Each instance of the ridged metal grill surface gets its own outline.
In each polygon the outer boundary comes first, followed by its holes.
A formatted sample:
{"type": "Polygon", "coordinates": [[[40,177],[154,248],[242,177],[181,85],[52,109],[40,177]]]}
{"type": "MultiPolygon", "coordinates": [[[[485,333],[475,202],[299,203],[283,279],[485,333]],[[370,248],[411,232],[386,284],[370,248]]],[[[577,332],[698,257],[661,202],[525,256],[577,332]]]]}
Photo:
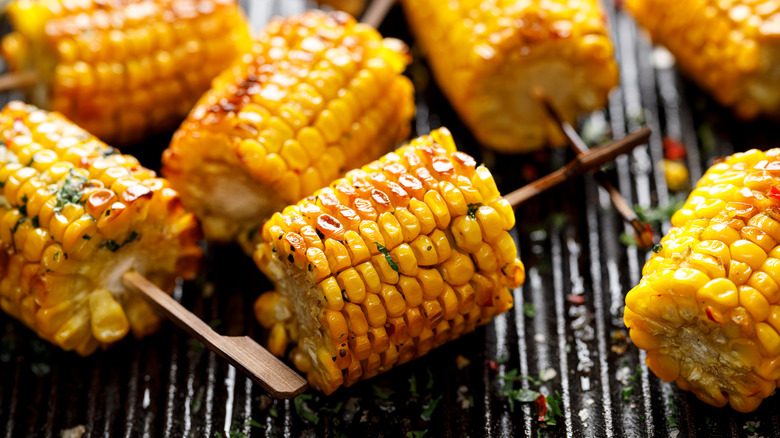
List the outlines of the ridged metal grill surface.
{"type": "MultiPolygon", "coordinates": [[[[645,354],[632,346],[621,354],[619,333],[624,332],[621,315],[625,292],[638,282],[646,253],[620,243],[620,234],[628,230],[611,208],[607,196],[589,175],[553,190],[518,209],[515,235],[528,274],[525,286],[515,291],[515,308],[481,329],[416,361],[326,398],[312,392],[307,406],[317,411],[318,424],[302,418],[292,401],[271,401],[258,387],[168,323],[158,334],[142,341],[128,339],[87,359],[64,353],[38,340],[31,332],[5,315],[0,315],[0,429],[6,437],[60,436],[61,431],[83,425],[87,436],[125,437],[300,436],[405,436],[407,432],[427,430],[427,436],[661,437],[780,436],[780,396],[769,397],[756,412],[747,415],[710,407],[672,385],[662,383],[643,366],[645,354]],[[514,384],[562,395],[564,416],[557,426],[540,430],[533,405],[519,403],[512,412],[501,390],[504,383],[498,376],[514,369],[521,375],[547,377],[540,387],[528,381],[514,384]],[[440,402],[427,422],[420,415],[439,396],[440,402]]],[[[629,202],[644,206],[669,204],[671,198],[658,162],[663,158],[662,139],[667,136],[684,141],[692,181],[696,181],[714,158],[741,150],[779,146],[780,131],[768,122],[740,123],[677,73],[662,52],[655,52],[629,16],[607,4],[621,70],[621,88],[612,93],[607,110],[590,117],[606,124],[614,136],[622,136],[646,123],[654,130],[651,144],[617,160],[608,172],[629,202]]],[[[203,277],[177,291],[177,299],[224,334],[263,336],[251,312],[255,297],[271,286],[236,247],[210,248],[203,277]]],[[[428,76],[427,65],[418,57],[409,71],[417,88],[416,135],[443,125],[451,128],[459,147],[491,166],[504,193],[520,186],[532,171],[544,174],[572,157],[563,149],[524,157],[501,157],[480,150],[428,76]],[[533,167],[534,159],[549,163],[533,167]]],[[[300,0],[248,0],[242,2],[256,30],[273,15],[296,13],[309,6],[300,0]]],[[[154,168],[169,137],[161,136],[145,146],[128,150],[154,168]]],[[[412,42],[397,7],[382,25],[382,33],[412,42]]]]}

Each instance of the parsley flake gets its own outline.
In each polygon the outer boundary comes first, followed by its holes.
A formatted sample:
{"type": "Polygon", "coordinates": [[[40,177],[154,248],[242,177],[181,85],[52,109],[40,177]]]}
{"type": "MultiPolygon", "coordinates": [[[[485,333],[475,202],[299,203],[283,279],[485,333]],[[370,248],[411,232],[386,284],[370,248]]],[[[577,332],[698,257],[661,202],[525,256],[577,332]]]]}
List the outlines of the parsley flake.
{"type": "Polygon", "coordinates": [[[477,210],[484,204],[479,203],[475,203],[473,204],[469,204],[467,213],[471,218],[476,220],[476,214],[477,210]]]}
{"type": "Polygon", "coordinates": [[[430,401],[426,406],[424,410],[421,414],[421,418],[425,421],[430,421],[431,418],[438,404],[441,400],[442,396],[440,395],[430,401]]]}
{"type": "Polygon", "coordinates": [[[387,262],[391,268],[397,272],[399,272],[399,268],[397,264],[389,253],[386,247],[379,243],[375,241],[376,242],[372,242],[377,246],[377,248],[384,256],[387,262]]]}

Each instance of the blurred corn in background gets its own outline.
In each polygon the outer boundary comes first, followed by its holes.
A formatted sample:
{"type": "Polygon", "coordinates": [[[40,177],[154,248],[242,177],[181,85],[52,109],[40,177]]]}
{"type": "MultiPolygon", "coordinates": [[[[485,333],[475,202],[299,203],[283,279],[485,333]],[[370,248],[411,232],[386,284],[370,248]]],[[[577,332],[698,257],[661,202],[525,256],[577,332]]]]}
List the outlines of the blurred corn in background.
{"type": "Polygon", "coordinates": [[[780,247],[780,148],[765,152],[754,150],[736,154],[711,167],[700,181],[684,205],[672,218],[672,228],[644,266],[642,282],[627,294],[624,320],[634,344],[648,351],[646,363],[654,373],[665,381],[675,381],[683,389],[692,391],[699,399],[718,407],[728,403],[741,413],[755,410],[762,400],[774,392],[780,377],[780,247]]]}
{"type": "Polygon", "coordinates": [[[654,42],[665,46],[675,57],[680,69],[715,97],[721,104],[732,108],[741,118],[754,118],[761,113],[780,118],[780,29],[780,3],[772,1],[755,2],[745,1],[732,1],[724,2],[705,0],[680,1],[668,0],[627,0],[626,5],[637,21],[648,31],[654,42]]]}
{"type": "Polygon", "coordinates": [[[320,188],[349,169],[379,157],[408,136],[414,109],[412,83],[401,74],[410,60],[405,44],[396,39],[382,39],[378,32],[342,12],[327,13],[313,10],[300,15],[272,20],[252,50],[243,56],[239,63],[219,76],[175,135],[163,158],[163,172],[181,194],[185,205],[197,213],[203,224],[207,239],[230,242],[240,234],[246,240],[252,240],[260,224],[275,212],[320,188]]]}
{"type": "Polygon", "coordinates": [[[85,355],[120,340],[130,331],[139,338],[157,329],[161,320],[140,296],[129,292],[121,282],[121,275],[128,270],[136,270],[165,290],[172,290],[177,276],[192,278],[197,271],[201,251],[197,245],[200,233],[195,216],[183,210],[176,193],[151,171],[142,167],[133,156],[119,154],[57,113],[49,113],[19,102],[11,102],[0,113],[0,185],[2,192],[0,207],[0,275],[0,305],[4,311],[23,322],[43,338],[63,348],[85,355]]]}
{"type": "Polygon", "coordinates": [[[613,46],[608,36],[605,15],[597,0],[528,2],[513,0],[403,0],[404,10],[414,34],[426,57],[439,86],[477,139],[485,146],[505,153],[528,152],[549,144],[564,144],[560,130],[550,118],[534,94],[535,90],[543,92],[566,120],[573,123],[577,115],[602,107],[606,102],[609,91],[618,83],[618,69],[613,57],[613,46]]]}
{"type": "Polygon", "coordinates": [[[270,329],[269,350],[282,356],[292,342],[291,358],[298,369],[306,374],[311,385],[326,393],[392,369],[472,330],[513,307],[512,289],[523,283],[526,271],[518,256],[515,242],[508,232],[515,224],[514,212],[508,202],[502,198],[488,169],[477,165],[473,158],[456,150],[453,138],[445,128],[418,139],[373,163],[347,173],[346,177],[274,215],[262,228],[263,243],[257,247],[254,258],[261,269],[276,285],[279,291],[263,294],[254,305],[260,324],[270,329]]]}
{"type": "Polygon", "coordinates": [[[248,26],[235,0],[133,0],[124,2],[45,0],[17,0],[8,6],[8,16],[15,30],[2,39],[2,53],[12,72],[35,71],[39,78],[27,96],[31,103],[60,112],[93,134],[112,144],[125,145],[140,141],[148,135],[174,129],[186,115],[214,78],[251,45],[248,26]]]}

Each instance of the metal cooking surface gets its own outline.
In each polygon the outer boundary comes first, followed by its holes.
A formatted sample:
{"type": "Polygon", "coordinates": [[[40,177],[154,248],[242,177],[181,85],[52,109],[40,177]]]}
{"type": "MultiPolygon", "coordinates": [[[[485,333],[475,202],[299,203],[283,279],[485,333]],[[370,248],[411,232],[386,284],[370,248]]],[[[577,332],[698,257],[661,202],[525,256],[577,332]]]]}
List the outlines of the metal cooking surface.
{"type": "MultiPolygon", "coordinates": [[[[60,436],[61,431],[83,425],[87,436],[135,437],[226,436],[405,436],[407,432],[427,430],[427,436],[655,436],[780,436],[780,397],[769,397],[756,412],[747,415],[710,407],[672,385],[662,383],[643,366],[645,354],[632,346],[621,352],[623,294],[638,282],[646,253],[621,243],[620,234],[628,230],[611,209],[608,198],[589,175],[536,198],[517,211],[518,224],[515,235],[528,273],[526,285],[515,291],[515,308],[481,329],[416,361],[326,398],[312,391],[305,405],[317,413],[304,420],[293,401],[271,401],[258,387],[168,323],[158,334],[142,341],[128,339],[87,359],[52,348],[9,317],[0,314],[0,427],[6,437],[60,436]],[[563,417],[556,426],[540,429],[533,404],[517,404],[513,412],[502,393],[504,382],[497,376],[514,371],[519,375],[543,376],[541,387],[528,379],[514,385],[562,394],[563,417]],[[428,421],[421,417],[440,398],[428,421]]],[[[590,125],[602,120],[616,137],[646,124],[654,130],[650,147],[640,147],[629,157],[621,157],[608,172],[629,202],[646,206],[669,203],[672,198],[657,163],[663,158],[662,140],[666,135],[684,141],[693,182],[715,157],[754,147],[763,148],[780,145],[778,130],[768,122],[740,123],[678,74],[662,51],[655,51],[638,33],[632,19],[608,4],[621,70],[621,88],[613,92],[606,112],[592,115],[590,125]]],[[[200,281],[184,285],[179,295],[184,304],[223,333],[263,336],[251,312],[254,297],[271,286],[236,247],[209,248],[207,267],[200,281]]],[[[418,58],[409,70],[417,89],[416,134],[444,125],[452,130],[460,147],[492,167],[504,193],[518,187],[535,172],[542,175],[572,156],[565,151],[542,152],[533,157],[500,157],[479,150],[430,79],[425,63],[418,58]],[[549,160],[550,165],[532,166],[534,158],[549,160]]],[[[242,1],[256,29],[272,15],[300,12],[307,6],[302,0],[242,1]]],[[[394,9],[381,29],[383,33],[410,41],[400,10],[394,9]]],[[[163,135],[144,151],[129,149],[154,168],[168,139],[163,135]]]]}

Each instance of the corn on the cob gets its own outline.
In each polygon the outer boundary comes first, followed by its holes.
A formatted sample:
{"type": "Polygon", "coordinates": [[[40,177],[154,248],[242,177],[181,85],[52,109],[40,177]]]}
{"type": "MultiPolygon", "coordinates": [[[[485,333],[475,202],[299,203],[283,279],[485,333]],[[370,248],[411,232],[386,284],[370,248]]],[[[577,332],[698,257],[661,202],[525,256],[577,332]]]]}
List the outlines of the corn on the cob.
{"type": "Polygon", "coordinates": [[[16,29],[2,41],[3,55],[13,71],[37,71],[40,81],[31,91],[30,99],[38,106],[60,112],[93,134],[113,144],[125,145],[138,141],[147,135],[175,128],[209,86],[212,79],[231,64],[237,56],[252,45],[247,24],[235,0],[138,0],[116,1],[17,0],[8,8],[8,16],[16,29]]]}
{"type": "Polygon", "coordinates": [[[0,113],[0,185],[2,191],[0,201],[0,308],[22,321],[43,338],[65,349],[88,355],[100,346],[107,346],[121,339],[131,330],[138,338],[156,329],[159,319],[142,297],[127,291],[121,281],[121,274],[130,269],[136,270],[164,289],[171,290],[176,276],[193,277],[202,252],[197,245],[200,234],[195,216],[184,211],[175,192],[151,171],[140,166],[136,158],[118,153],[56,113],[49,113],[19,102],[11,102],[0,113]]]}
{"type": "Polygon", "coordinates": [[[448,130],[441,129],[348,174],[273,217],[262,228],[263,243],[259,244],[254,255],[256,263],[276,284],[279,290],[261,295],[254,307],[260,323],[270,329],[269,350],[281,356],[290,342],[294,345],[291,356],[296,367],[306,375],[311,385],[327,393],[375,375],[417,357],[484,324],[513,306],[512,289],[524,282],[525,273],[509,230],[514,226],[514,214],[507,201],[502,198],[489,171],[467,155],[457,151],[448,130]]]}
{"type": "Polygon", "coordinates": [[[349,169],[379,157],[408,136],[410,120],[414,110],[411,82],[401,74],[409,60],[406,47],[398,40],[384,39],[372,28],[355,22],[348,14],[309,11],[302,15],[271,21],[251,53],[246,54],[238,64],[215,79],[213,88],[204,96],[176,134],[163,159],[163,173],[181,194],[184,204],[200,217],[207,239],[229,241],[251,229],[255,235],[259,225],[276,211],[313,192],[349,169]]]}
{"type": "Polygon", "coordinates": [[[701,86],[710,92],[721,104],[733,108],[738,116],[749,119],[763,113],[780,118],[780,49],[780,4],[772,1],[767,2],[698,0],[678,2],[673,0],[627,0],[627,6],[640,24],[646,28],[654,41],[665,46],[671,51],[682,70],[701,86]]]}
{"type": "Polygon", "coordinates": [[[437,82],[461,117],[482,144],[502,152],[528,152],[549,143],[558,145],[565,144],[560,129],[548,116],[534,94],[537,89],[544,93],[567,121],[572,122],[579,113],[604,106],[609,91],[617,83],[618,73],[605,23],[605,16],[596,0],[584,0],[573,2],[554,0],[544,2],[509,0],[404,0],[404,9],[416,37],[426,55],[437,82]]]}
{"type": "Polygon", "coordinates": [[[634,344],[648,351],[647,364],[654,373],[665,381],[676,381],[681,388],[693,391],[699,399],[716,406],[730,405],[741,413],[751,411],[776,389],[780,375],[780,245],[780,148],[764,152],[754,150],[734,155],[710,168],[693,191],[685,204],[672,218],[673,229],[661,240],[661,246],[645,265],[641,282],[627,294],[624,318],[634,344]]]}

